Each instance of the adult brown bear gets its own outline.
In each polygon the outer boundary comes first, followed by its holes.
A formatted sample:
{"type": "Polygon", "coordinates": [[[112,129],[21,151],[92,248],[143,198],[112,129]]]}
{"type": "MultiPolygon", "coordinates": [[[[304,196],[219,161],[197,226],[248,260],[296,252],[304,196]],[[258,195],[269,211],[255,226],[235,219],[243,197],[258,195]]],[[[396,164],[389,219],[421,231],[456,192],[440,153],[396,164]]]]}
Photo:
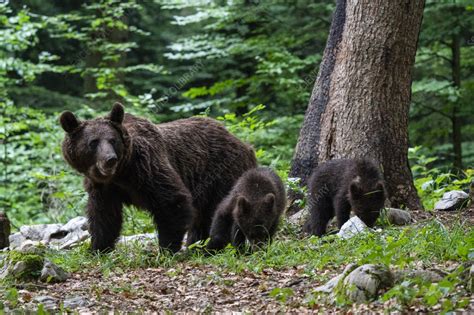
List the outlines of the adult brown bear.
{"type": "Polygon", "coordinates": [[[147,120],[128,114],[124,114],[123,105],[116,103],[108,116],[80,122],[74,114],[68,111],[61,114],[60,119],[61,126],[66,132],[62,147],[63,154],[66,160],[72,167],[85,176],[84,185],[89,197],[87,207],[93,250],[105,251],[112,249],[120,233],[122,222],[122,208],[124,204],[130,204],[149,211],[152,215],[159,234],[159,245],[176,253],[180,248],[185,232],[188,232],[188,245],[208,237],[213,214],[220,201],[228,194],[234,183],[246,170],[256,167],[256,160],[254,150],[229,133],[220,123],[208,118],[189,118],[156,125],[147,120]]]}

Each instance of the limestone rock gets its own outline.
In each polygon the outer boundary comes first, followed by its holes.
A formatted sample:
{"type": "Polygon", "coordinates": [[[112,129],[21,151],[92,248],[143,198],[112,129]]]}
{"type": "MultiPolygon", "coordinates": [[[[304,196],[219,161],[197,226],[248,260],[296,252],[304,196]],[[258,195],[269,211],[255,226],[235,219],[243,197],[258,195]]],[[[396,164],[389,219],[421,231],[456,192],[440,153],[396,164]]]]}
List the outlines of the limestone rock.
{"type": "Polygon", "coordinates": [[[44,309],[49,311],[54,310],[56,310],[58,307],[58,299],[55,298],[50,296],[38,296],[34,298],[34,301],[39,304],[43,305],[44,309]]]}
{"type": "Polygon", "coordinates": [[[384,214],[388,222],[393,225],[400,225],[398,226],[406,225],[410,224],[413,220],[411,215],[408,211],[400,209],[394,208],[387,208],[384,214]]]}
{"type": "Polygon", "coordinates": [[[22,226],[19,232],[9,236],[10,248],[12,250],[22,248],[23,244],[29,242],[39,242],[57,249],[69,249],[87,240],[90,236],[87,229],[88,225],[88,220],[84,217],[77,217],[72,219],[64,225],[60,224],[45,224],[26,226],[22,226]]]}
{"type": "Polygon", "coordinates": [[[392,273],[385,265],[366,264],[357,268],[344,278],[342,287],[341,288],[343,294],[352,301],[356,303],[364,303],[376,298],[381,290],[390,287],[394,284],[394,278],[392,273]]]}
{"type": "Polygon", "coordinates": [[[26,240],[26,238],[19,232],[9,236],[10,248],[12,250],[18,249],[26,240]]]}
{"type": "Polygon", "coordinates": [[[303,226],[309,216],[309,211],[306,207],[298,212],[292,215],[287,219],[289,223],[295,225],[299,226],[303,226]]]}
{"type": "Polygon", "coordinates": [[[130,242],[136,242],[145,243],[155,241],[157,237],[155,233],[146,233],[144,234],[140,234],[128,236],[123,236],[119,238],[118,244],[126,244],[130,242]]]}
{"type": "Polygon", "coordinates": [[[92,305],[92,304],[87,298],[80,296],[74,296],[72,297],[68,297],[64,300],[63,304],[64,308],[69,309],[74,309],[84,307],[88,307],[92,305]]]}
{"type": "Polygon", "coordinates": [[[359,217],[355,216],[352,216],[348,221],[343,224],[340,230],[337,234],[339,236],[344,239],[347,239],[367,230],[367,226],[366,225],[359,217]]]}
{"type": "Polygon", "coordinates": [[[56,234],[51,235],[50,239],[50,243],[54,246],[59,249],[69,249],[82,243],[90,237],[90,235],[87,229],[88,227],[88,223],[87,218],[83,217],[77,217],[72,219],[64,225],[61,228],[56,234]]]}
{"type": "Polygon", "coordinates": [[[62,239],[58,242],[54,242],[51,244],[57,244],[58,249],[69,249],[81,244],[85,241],[90,237],[90,235],[88,231],[78,230],[76,230],[69,233],[62,239]]]}
{"type": "Polygon", "coordinates": [[[69,273],[68,273],[58,266],[54,264],[50,261],[49,260],[45,260],[45,262],[41,271],[40,280],[44,282],[52,283],[63,282],[67,280],[70,276],[69,273]]]}
{"type": "Polygon", "coordinates": [[[469,198],[469,195],[463,191],[459,190],[455,190],[457,191],[451,191],[444,193],[442,198],[435,204],[434,209],[434,210],[445,211],[451,211],[456,210],[463,206],[467,205],[467,202],[469,198]]]}
{"type": "Polygon", "coordinates": [[[351,272],[358,267],[356,264],[350,263],[352,264],[347,265],[344,270],[343,273],[336,276],[327,282],[326,284],[316,287],[315,290],[317,292],[332,293],[334,289],[340,282],[342,280],[351,272]]]}
{"type": "Polygon", "coordinates": [[[37,224],[39,225],[24,226],[20,227],[20,232],[26,239],[36,241],[49,240],[50,235],[56,233],[60,229],[62,225],[60,224],[37,224]]]}
{"type": "Polygon", "coordinates": [[[84,231],[88,229],[88,222],[87,218],[79,216],[79,217],[74,218],[67,222],[61,229],[62,230],[69,232],[76,230],[82,230],[84,231]]]}
{"type": "Polygon", "coordinates": [[[19,252],[26,254],[33,254],[40,255],[44,254],[45,250],[45,247],[44,242],[35,241],[29,240],[25,240],[18,249],[19,252]]]}
{"type": "Polygon", "coordinates": [[[401,270],[394,272],[394,276],[395,282],[401,282],[405,280],[411,280],[415,278],[419,278],[426,282],[438,282],[442,280],[447,274],[447,273],[440,270],[434,269],[416,269],[414,270],[401,270]]]}

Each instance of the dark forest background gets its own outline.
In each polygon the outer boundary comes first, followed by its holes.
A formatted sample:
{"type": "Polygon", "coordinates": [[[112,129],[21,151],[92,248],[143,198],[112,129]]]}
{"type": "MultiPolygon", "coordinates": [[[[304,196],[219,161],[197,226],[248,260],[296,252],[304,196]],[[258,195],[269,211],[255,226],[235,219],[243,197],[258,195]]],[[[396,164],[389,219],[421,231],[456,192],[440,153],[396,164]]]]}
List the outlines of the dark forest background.
{"type": "MultiPolygon", "coordinates": [[[[260,163],[274,167],[285,179],[325,45],[335,4],[331,1],[237,1],[230,3],[224,1],[118,1],[112,0],[90,1],[49,1],[32,0],[1,2],[0,7],[0,112],[0,157],[2,176],[0,209],[10,213],[14,226],[32,222],[62,221],[82,212],[85,199],[79,177],[66,166],[60,154],[60,144],[63,134],[57,122],[58,113],[71,109],[85,120],[109,110],[115,100],[124,103],[128,111],[148,118],[156,123],[199,114],[219,118],[236,135],[255,146],[260,163]]],[[[463,2],[427,1],[424,14],[414,72],[409,134],[411,148],[409,154],[416,186],[425,206],[429,207],[448,187],[465,185],[473,175],[474,153],[474,7],[463,2]]]]}

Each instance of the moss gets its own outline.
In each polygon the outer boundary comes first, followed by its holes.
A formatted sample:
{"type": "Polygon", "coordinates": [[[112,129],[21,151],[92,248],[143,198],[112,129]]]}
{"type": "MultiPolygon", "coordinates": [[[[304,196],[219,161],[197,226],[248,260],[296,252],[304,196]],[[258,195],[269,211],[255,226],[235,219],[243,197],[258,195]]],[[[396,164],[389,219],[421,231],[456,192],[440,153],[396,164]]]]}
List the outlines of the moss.
{"type": "Polygon", "coordinates": [[[17,263],[22,262],[27,266],[21,273],[16,273],[10,272],[10,276],[17,280],[22,280],[35,279],[39,277],[44,263],[44,257],[41,255],[29,253],[23,253],[16,251],[12,251],[8,254],[9,268],[12,270],[17,263]]]}

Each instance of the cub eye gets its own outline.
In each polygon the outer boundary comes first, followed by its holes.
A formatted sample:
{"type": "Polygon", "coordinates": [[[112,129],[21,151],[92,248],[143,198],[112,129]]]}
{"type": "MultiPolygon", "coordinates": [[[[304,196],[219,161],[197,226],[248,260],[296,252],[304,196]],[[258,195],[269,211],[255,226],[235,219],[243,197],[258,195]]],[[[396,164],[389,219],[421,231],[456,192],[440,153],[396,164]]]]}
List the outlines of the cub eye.
{"type": "Polygon", "coordinates": [[[114,139],[110,139],[109,142],[111,145],[115,145],[116,144],[116,140],[114,139]]]}
{"type": "Polygon", "coordinates": [[[99,140],[95,139],[93,140],[91,140],[88,144],[91,149],[95,149],[97,146],[99,142],[99,140]]]}

